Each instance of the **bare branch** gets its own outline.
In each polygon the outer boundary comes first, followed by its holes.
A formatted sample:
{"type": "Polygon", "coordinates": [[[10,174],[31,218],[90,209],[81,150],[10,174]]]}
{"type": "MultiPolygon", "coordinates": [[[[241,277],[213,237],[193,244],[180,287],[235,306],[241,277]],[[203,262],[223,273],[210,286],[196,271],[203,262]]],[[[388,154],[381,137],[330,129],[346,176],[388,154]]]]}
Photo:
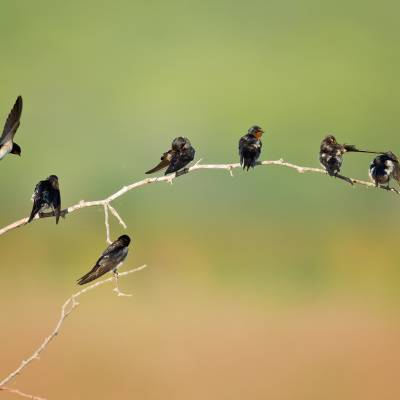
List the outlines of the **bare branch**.
{"type": "Polygon", "coordinates": [[[127,229],[127,225],[126,224],[120,216],[114,207],[113,207],[109,204],[108,203],[108,208],[109,208],[111,212],[118,221],[123,227],[125,229],[127,229]]]}
{"type": "Polygon", "coordinates": [[[113,243],[112,242],[110,238],[110,231],[109,218],[108,209],[108,205],[106,202],[104,205],[105,220],[106,232],[106,242],[109,244],[113,243]]]}
{"type": "Polygon", "coordinates": [[[46,399],[41,397],[25,393],[17,389],[6,387],[0,387],[0,391],[6,391],[10,393],[18,395],[21,397],[28,398],[32,400],[46,400],[46,399]]]}
{"type": "MultiPolygon", "coordinates": [[[[61,216],[64,217],[68,214],[84,208],[91,207],[108,205],[111,211],[121,224],[126,226],[124,222],[117,217],[110,205],[110,203],[130,191],[153,183],[164,182],[171,183],[178,177],[187,173],[202,169],[225,170],[233,176],[232,169],[242,168],[239,163],[225,164],[200,164],[198,162],[191,167],[181,172],[164,176],[151,178],[147,178],[124,187],[102,200],[90,201],[86,201],[82,200],[78,203],[61,211],[61,216]]],[[[305,167],[292,164],[281,159],[279,160],[263,161],[258,163],[259,166],[272,166],[270,165],[282,166],[293,169],[300,173],[314,173],[327,175],[326,171],[319,168],[305,167]]],[[[29,217],[25,217],[0,229],[0,236],[27,223],[29,217]]],[[[372,188],[378,188],[390,191],[399,195],[399,192],[393,188],[377,187],[373,183],[352,178],[349,178],[354,184],[372,188]]],[[[54,216],[53,212],[41,214],[40,218],[54,216]]],[[[37,215],[34,220],[40,219],[37,215]]]]}
{"type": "MultiPolygon", "coordinates": [[[[131,294],[127,294],[121,291],[120,292],[119,285],[119,274],[116,270],[114,273],[115,285],[115,289],[114,287],[113,291],[116,292],[117,296],[131,297],[133,295],[131,294]]],[[[118,270],[118,265],[117,268],[118,270]]]]}
{"type": "MultiPolygon", "coordinates": [[[[48,337],[46,337],[40,346],[36,349],[32,355],[22,361],[19,367],[11,373],[0,382],[0,387],[3,390],[8,390],[3,387],[14,379],[31,363],[35,360],[38,360],[42,352],[46,349],[49,344],[59,333],[64,321],[73,311],[79,304],[77,300],[80,296],[100,286],[113,281],[114,277],[112,276],[106,279],[98,281],[89,286],[88,286],[77,292],[65,301],[61,309],[60,317],[55,327],[48,337]]],[[[146,268],[146,264],[141,266],[118,274],[120,278],[135,272],[137,272],[146,268]]]]}

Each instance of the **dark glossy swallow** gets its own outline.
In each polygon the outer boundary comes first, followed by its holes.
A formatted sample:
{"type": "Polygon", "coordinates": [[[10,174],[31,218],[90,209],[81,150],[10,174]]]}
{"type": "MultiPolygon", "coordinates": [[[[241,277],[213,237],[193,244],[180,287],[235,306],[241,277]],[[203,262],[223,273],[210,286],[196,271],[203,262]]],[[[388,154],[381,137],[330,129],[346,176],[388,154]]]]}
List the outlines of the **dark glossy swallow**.
{"type": "Polygon", "coordinates": [[[19,95],[5,123],[0,141],[0,160],[4,158],[7,154],[11,153],[12,154],[21,155],[21,149],[19,145],[13,142],[14,137],[18,128],[20,124],[20,119],[22,111],[23,105],[22,97],[19,95]]]}
{"type": "Polygon", "coordinates": [[[80,286],[81,285],[88,283],[111,271],[117,274],[117,269],[120,264],[124,261],[127,256],[128,252],[128,247],[131,241],[130,237],[126,235],[121,235],[118,239],[108,246],[101,256],[97,261],[94,267],[86,274],[80,278],[77,282],[80,286]]]}
{"type": "Polygon", "coordinates": [[[249,170],[250,167],[254,168],[259,158],[261,153],[262,143],[260,139],[264,132],[261,127],[256,125],[249,128],[249,129],[247,134],[240,138],[239,143],[239,148],[240,164],[243,168],[249,170]]]}
{"type": "Polygon", "coordinates": [[[398,157],[394,153],[390,152],[386,152],[377,156],[370,165],[369,172],[370,179],[374,182],[377,187],[382,186],[386,184],[386,189],[390,189],[389,185],[390,179],[395,179],[400,185],[400,165],[398,157]]]}
{"type": "Polygon", "coordinates": [[[180,170],[190,163],[194,158],[195,154],[195,150],[192,146],[188,138],[182,137],[177,137],[172,141],[171,149],[164,153],[161,158],[161,162],[156,166],[150,170],[145,173],[150,174],[158,171],[162,169],[166,168],[165,175],[176,172],[180,170]]]}
{"type": "Polygon", "coordinates": [[[33,206],[28,223],[32,221],[36,214],[43,212],[49,209],[54,212],[56,219],[56,223],[57,225],[59,220],[61,209],[61,199],[59,187],[58,177],[54,175],[50,175],[47,179],[40,181],[36,186],[32,198],[33,202],[33,206]]]}
{"type": "Polygon", "coordinates": [[[322,141],[320,146],[319,159],[320,162],[330,176],[333,176],[342,179],[351,184],[354,184],[350,179],[344,176],[340,175],[341,165],[342,167],[343,157],[344,153],[349,152],[369,153],[374,154],[378,154],[382,152],[366,151],[357,149],[354,145],[341,144],[337,143],[336,138],[332,135],[327,135],[322,141]]]}

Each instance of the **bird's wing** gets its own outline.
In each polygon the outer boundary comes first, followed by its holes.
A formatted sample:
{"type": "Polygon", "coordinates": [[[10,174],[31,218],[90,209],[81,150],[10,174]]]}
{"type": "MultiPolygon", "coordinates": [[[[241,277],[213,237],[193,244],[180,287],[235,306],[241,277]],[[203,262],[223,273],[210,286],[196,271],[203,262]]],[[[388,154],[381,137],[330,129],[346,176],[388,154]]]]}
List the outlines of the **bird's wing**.
{"type": "Polygon", "coordinates": [[[165,173],[166,174],[172,173],[177,171],[183,168],[188,164],[194,159],[195,151],[193,147],[189,147],[191,148],[186,149],[182,152],[177,152],[173,155],[171,159],[168,167],[165,173]]]}
{"type": "Polygon", "coordinates": [[[54,211],[54,212],[56,219],[56,223],[57,225],[60,217],[61,209],[61,198],[60,191],[61,190],[52,188],[52,196],[51,194],[52,200],[52,204],[54,211]]]}
{"type": "Polygon", "coordinates": [[[98,259],[94,267],[86,274],[78,280],[78,284],[82,285],[92,281],[112,270],[118,266],[118,264],[122,262],[126,256],[128,252],[126,247],[121,241],[117,240],[107,247],[107,249],[103,252],[102,256],[98,259]]]}
{"type": "Polygon", "coordinates": [[[347,152],[357,152],[361,153],[378,154],[382,154],[382,152],[371,151],[369,150],[362,150],[358,149],[355,145],[351,145],[343,144],[345,145],[341,146],[344,151],[347,152]]]}
{"type": "Polygon", "coordinates": [[[398,161],[395,161],[394,164],[394,169],[392,175],[393,173],[393,177],[400,185],[400,165],[398,161]]]}
{"type": "Polygon", "coordinates": [[[345,144],[342,147],[345,151],[350,152],[357,152],[359,151],[355,145],[351,145],[345,144]]]}
{"type": "Polygon", "coordinates": [[[101,257],[93,268],[88,273],[83,276],[78,280],[78,284],[82,285],[92,281],[105,274],[110,271],[116,267],[115,262],[112,262],[112,261],[109,255],[103,257],[101,257]]]}
{"type": "Polygon", "coordinates": [[[168,150],[170,151],[164,153],[161,158],[161,162],[156,166],[150,170],[146,172],[146,174],[150,174],[158,171],[169,166],[172,156],[174,152],[172,150],[168,150]]]}
{"type": "Polygon", "coordinates": [[[123,249],[125,246],[122,241],[117,239],[107,247],[105,251],[102,254],[102,255],[98,261],[99,262],[103,256],[104,257],[105,257],[115,253],[123,249]]]}
{"type": "Polygon", "coordinates": [[[243,151],[245,146],[247,143],[247,136],[244,136],[240,138],[239,143],[239,147],[238,145],[240,160],[240,164],[243,165],[244,159],[243,151]]]}
{"type": "Polygon", "coordinates": [[[43,200],[42,195],[43,197],[43,192],[46,181],[39,181],[35,187],[32,197],[33,205],[31,213],[29,218],[28,223],[32,221],[36,214],[41,211],[43,200]]]}
{"type": "Polygon", "coordinates": [[[14,138],[16,132],[20,124],[20,119],[22,111],[23,106],[22,97],[19,95],[10,113],[9,114],[4,126],[1,138],[0,139],[0,145],[14,138]]]}
{"type": "Polygon", "coordinates": [[[239,143],[239,152],[243,149],[243,145],[244,147],[248,142],[248,137],[246,136],[244,136],[240,138],[239,143]]]}

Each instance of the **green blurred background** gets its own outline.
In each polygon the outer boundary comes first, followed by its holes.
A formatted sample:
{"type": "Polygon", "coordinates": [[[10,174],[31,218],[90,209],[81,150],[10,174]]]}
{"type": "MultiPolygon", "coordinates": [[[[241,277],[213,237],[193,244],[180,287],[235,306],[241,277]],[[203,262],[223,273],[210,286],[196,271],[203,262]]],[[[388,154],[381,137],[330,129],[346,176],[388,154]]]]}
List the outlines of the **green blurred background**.
{"type": "MultiPolygon", "coordinates": [[[[382,191],[356,187],[315,174],[301,175],[292,170],[271,166],[246,173],[236,169],[234,179],[226,171],[199,171],[167,184],[150,185],[128,193],[114,203],[134,240],[125,268],[148,264],[148,269],[121,281],[122,290],[133,293],[133,298],[117,298],[107,286],[81,299],[81,306],[66,323],[61,334],[44,355],[11,385],[50,399],[111,399],[115,398],[164,399],[399,399],[398,373],[400,318],[398,247],[399,197],[382,191]]],[[[24,96],[24,110],[16,141],[22,148],[22,158],[9,156],[1,162],[1,227],[30,213],[30,199],[35,183],[53,173],[59,176],[64,207],[85,200],[102,199],[127,184],[143,179],[144,172],[154,165],[176,135],[187,135],[204,163],[237,162],[237,141],[253,123],[265,128],[262,159],[284,159],[304,166],[318,166],[319,142],[328,131],[335,134],[340,141],[371,149],[399,151],[399,5],[395,1],[316,1],[145,1],[2,1],[0,10],[0,49],[2,56],[0,80],[0,118],[4,121],[18,93],[24,96]]],[[[0,237],[2,259],[0,377],[7,375],[53,328],[63,301],[76,289],[75,280],[88,270],[106,246],[103,209],[91,208],[72,213],[56,227],[53,219],[38,221],[0,237]]],[[[369,155],[350,155],[345,158],[343,174],[367,179],[369,155]]],[[[113,239],[123,232],[122,227],[111,218],[113,239]]]]}

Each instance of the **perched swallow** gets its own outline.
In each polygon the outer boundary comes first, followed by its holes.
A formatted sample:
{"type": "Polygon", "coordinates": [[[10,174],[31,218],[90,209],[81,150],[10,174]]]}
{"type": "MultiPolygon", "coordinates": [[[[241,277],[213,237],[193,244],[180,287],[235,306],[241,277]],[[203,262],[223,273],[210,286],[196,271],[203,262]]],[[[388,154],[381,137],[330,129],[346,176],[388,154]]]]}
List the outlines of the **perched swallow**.
{"type": "Polygon", "coordinates": [[[183,168],[193,160],[195,155],[195,150],[192,146],[188,138],[181,137],[177,137],[172,141],[171,149],[164,153],[161,158],[161,162],[156,166],[150,170],[145,173],[150,174],[158,171],[167,167],[165,175],[176,172],[183,168]]]}
{"type": "Polygon", "coordinates": [[[56,224],[58,224],[59,219],[61,211],[61,199],[58,180],[58,177],[54,175],[50,175],[47,179],[40,181],[36,186],[32,198],[33,202],[33,206],[28,223],[32,221],[36,214],[43,212],[47,209],[51,209],[53,211],[56,218],[56,224]]]}
{"type": "Polygon", "coordinates": [[[400,185],[400,165],[399,160],[397,156],[391,152],[387,152],[377,156],[370,165],[369,172],[370,179],[374,182],[377,187],[381,185],[387,184],[386,188],[389,188],[389,183],[391,178],[395,179],[400,185]]]}
{"type": "Polygon", "coordinates": [[[320,162],[330,176],[334,176],[344,180],[351,184],[354,184],[350,179],[339,174],[343,160],[344,153],[349,152],[370,153],[374,154],[378,154],[381,152],[366,151],[357,149],[354,145],[341,144],[337,143],[336,138],[332,135],[327,135],[322,141],[320,146],[319,159],[320,162]]]}
{"type": "Polygon", "coordinates": [[[96,263],[92,270],[80,278],[77,282],[80,285],[86,284],[111,271],[113,271],[116,275],[118,266],[124,261],[127,256],[128,252],[128,247],[131,241],[130,237],[126,235],[121,235],[118,239],[108,246],[96,263]]]}
{"type": "Polygon", "coordinates": [[[239,142],[239,146],[240,164],[243,168],[249,170],[250,167],[254,168],[259,157],[261,153],[262,143],[260,139],[264,132],[261,127],[256,125],[249,128],[249,129],[247,134],[240,138],[239,142]]]}
{"type": "Polygon", "coordinates": [[[13,142],[14,137],[18,128],[20,124],[20,119],[22,111],[23,105],[22,97],[19,95],[5,123],[0,141],[0,160],[2,159],[9,153],[15,154],[21,156],[21,149],[19,145],[13,142]]]}

